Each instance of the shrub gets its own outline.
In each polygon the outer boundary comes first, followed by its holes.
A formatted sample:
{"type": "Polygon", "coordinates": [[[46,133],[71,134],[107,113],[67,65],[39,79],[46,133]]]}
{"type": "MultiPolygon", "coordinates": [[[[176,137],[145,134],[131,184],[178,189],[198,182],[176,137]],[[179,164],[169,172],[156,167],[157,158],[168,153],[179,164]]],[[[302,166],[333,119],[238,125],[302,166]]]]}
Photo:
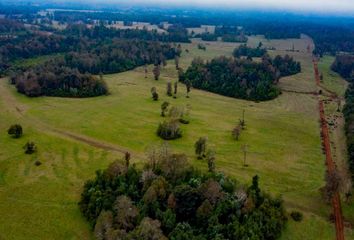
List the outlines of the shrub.
{"type": "Polygon", "coordinates": [[[171,140],[179,138],[182,136],[182,133],[180,129],[179,124],[176,120],[168,120],[170,121],[165,121],[159,124],[158,128],[157,133],[158,136],[165,140],[171,140]]]}
{"type": "Polygon", "coordinates": [[[290,214],[291,218],[295,221],[300,222],[298,221],[302,221],[303,217],[303,214],[300,212],[296,211],[292,211],[290,214]]]}
{"type": "Polygon", "coordinates": [[[36,150],[36,146],[34,142],[27,142],[24,147],[26,155],[27,154],[33,154],[36,150]]]}
{"type": "Polygon", "coordinates": [[[12,136],[14,138],[19,138],[23,135],[23,131],[22,126],[18,124],[15,124],[11,126],[8,130],[8,134],[12,136]]]}

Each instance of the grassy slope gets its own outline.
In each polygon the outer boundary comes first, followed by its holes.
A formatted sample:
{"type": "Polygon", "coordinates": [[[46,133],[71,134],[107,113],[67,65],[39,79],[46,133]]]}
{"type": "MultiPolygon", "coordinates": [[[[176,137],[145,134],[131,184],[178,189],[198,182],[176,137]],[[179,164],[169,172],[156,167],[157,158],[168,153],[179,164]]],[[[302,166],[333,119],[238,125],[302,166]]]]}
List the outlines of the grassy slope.
{"type": "MultiPolygon", "coordinates": [[[[34,239],[89,239],[89,228],[80,214],[76,204],[83,182],[94,175],[95,169],[104,168],[112,160],[121,156],[99,150],[45,132],[45,125],[89,136],[96,139],[128,148],[139,155],[133,154],[134,161],[141,162],[144,150],[149,145],[160,141],[155,135],[157,125],[162,120],[159,114],[161,101],[168,100],[172,105],[190,106],[190,124],[182,126],[184,133],[182,139],[171,142],[173,149],[187,153],[195,165],[206,168],[206,164],[194,158],[193,145],[199,136],[208,136],[210,145],[217,150],[217,169],[235,177],[245,183],[249,183],[253,175],[258,174],[261,178],[261,186],[274,195],[282,194],[288,208],[302,211],[306,217],[302,223],[295,223],[290,220],[282,239],[333,239],[334,233],[333,225],[327,222],[329,207],[322,202],[318,189],[323,185],[324,159],[321,153],[316,99],[309,95],[285,93],[273,101],[257,103],[228,98],[198,90],[192,90],[190,99],[185,98],[185,87],[179,83],[178,99],[169,98],[165,95],[166,81],[176,81],[176,74],[172,61],[164,70],[160,80],[144,79],[143,69],[139,68],[133,71],[105,76],[111,92],[110,96],[87,99],[37,98],[32,99],[19,95],[2,80],[1,85],[14,94],[16,102],[12,108],[19,105],[22,115],[0,111],[0,131],[4,133],[10,123],[19,122],[25,126],[26,136],[19,140],[11,140],[3,133],[0,137],[0,144],[5,147],[0,149],[0,199],[7,199],[0,202],[0,223],[0,236],[6,239],[26,239],[30,235],[34,239]],[[247,130],[242,133],[240,141],[234,142],[230,135],[230,131],[240,117],[243,109],[246,109],[246,118],[247,130]],[[38,143],[39,153],[35,156],[24,156],[21,147],[29,137],[38,143]],[[241,144],[249,144],[248,167],[244,169],[242,162],[241,144]],[[149,89],[153,86],[157,87],[160,97],[159,102],[152,102],[149,89]],[[44,163],[36,168],[33,163],[38,158],[44,163]]],[[[297,90],[299,84],[309,90],[316,89],[314,82],[310,56],[303,53],[292,53],[303,64],[303,72],[295,76],[282,79],[280,85],[297,90]]],[[[184,53],[180,63],[185,69],[193,57],[198,55],[206,59],[223,54],[230,54],[236,44],[216,43],[207,44],[207,51],[198,50],[195,43],[182,46],[189,49],[191,53],[184,53]]],[[[285,54],[284,50],[275,53],[285,54]]],[[[289,44],[283,40],[284,47],[289,44]]]]}

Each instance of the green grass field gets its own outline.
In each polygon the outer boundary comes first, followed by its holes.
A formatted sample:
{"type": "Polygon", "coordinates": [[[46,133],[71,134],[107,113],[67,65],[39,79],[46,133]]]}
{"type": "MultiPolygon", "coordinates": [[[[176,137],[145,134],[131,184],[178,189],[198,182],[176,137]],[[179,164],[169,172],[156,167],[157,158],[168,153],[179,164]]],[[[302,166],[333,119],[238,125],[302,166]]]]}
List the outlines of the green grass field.
{"type": "MultiPolygon", "coordinates": [[[[128,72],[104,76],[110,90],[110,95],[87,99],[70,99],[49,97],[29,98],[19,94],[3,78],[0,83],[0,213],[0,239],[84,239],[92,239],[90,228],[80,213],[77,204],[83,184],[86,180],[93,177],[97,169],[103,169],[111,162],[122,157],[121,153],[98,148],[91,146],[98,144],[131,151],[134,162],[140,164],[144,161],[146,148],[161,141],[155,134],[159,122],[163,120],[160,116],[160,105],[165,100],[176,106],[188,106],[190,110],[190,124],[182,126],[183,138],[169,142],[174,151],[186,153],[195,166],[206,169],[207,164],[195,158],[193,144],[201,136],[208,136],[209,146],[215,149],[217,154],[216,166],[218,170],[230,175],[245,184],[250,183],[252,175],[259,174],[262,188],[273,195],[282,195],[288,210],[300,210],[304,215],[304,220],[299,223],[290,220],[281,239],[334,239],[334,226],[328,220],[331,209],[321,198],[319,190],[324,184],[324,157],[321,151],[320,135],[318,119],[317,100],[314,96],[310,95],[285,92],[275,100],[259,103],[229,98],[206,92],[193,89],[189,98],[185,98],[185,87],[180,83],[176,100],[166,96],[166,82],[177,80],[177,74],[172,60],[167,67],[163,68],[160,81],[153,80],[150,66],[148,79],[144,79],[144,73],[142,67],[128,72]],[[240,141],[232,140],[231,131],[241,116],[245,109],[246,130],[241,134],[240,141]],[[23,125],[25,133],[22,139],[10,139],[5,132],[12,123],[19,123],[23,125]],[[38,144],[38,153],[27,157],[23,152],[22,146],[30,139],[38,144]],[[157,103],[151,100],[150,89],[155,86],[161,98],[157,103]],[[248,144],[247,167],[243,166],[242,144],[248,144]],[[43,165],[35,166],[35,160],[41,161],[43,165]],[[90,141],[92,145],[86,144],[85,138],[90,141]]],[[[291,54],[302,63],[302,73],[281,80],[280,86],[289,90],[316,90],[310,55],[301,47],[302,52],[271,51],[270,54],[291,54]]],[[[206,59],[221,55],[230,55],[237,44],[214,42],[206,44],[207,51],[197,50],[197,40],[189,44],[183,44],[183,49],[189,49],[189,53],[184,52],[179,64],[185,69],[196,55],[206,59]]],[[[274,43],[280,48],[289,45],[289,41],[279,40],[274,43]]],[[[257,43],[260,38],[256,37],[249,40],[257,43]]],[[[295,46],[307,46],[307,41],[295,46]]],[[[353,234],[348,231],[348,240],[353,234]]],[[[267,41],[268,45],[272,46],[272,41],[267,41]]]]}

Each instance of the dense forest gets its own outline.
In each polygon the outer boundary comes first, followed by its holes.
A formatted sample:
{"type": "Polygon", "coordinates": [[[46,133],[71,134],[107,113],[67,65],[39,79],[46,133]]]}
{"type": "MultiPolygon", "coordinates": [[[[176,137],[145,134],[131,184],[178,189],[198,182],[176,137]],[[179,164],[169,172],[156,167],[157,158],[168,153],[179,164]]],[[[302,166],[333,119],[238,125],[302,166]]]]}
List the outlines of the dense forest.
{"type": "Polygon", "coordinates": [[[76,69],[66,67],[64,62],[58,62],[57,58],[56,61],[50,61],[45,64],[30,69],[21,74],[17,74],[11,78],[12,83],[15,84],[18,91],[19,92],[31,97],[35,97],[43,95],[49,96],[70,97],[92,97],[107,94],[108,90],[105,83],[100,79],[98,79],[90,74],[85,74],[81,73],[76,69]]]}
{"type": "Polygon", "coordinates": [[[232,97],[257,101],[260,101],[273,99],[280,94],[280,90],[276,85],[280,77],[295,74],[301,71],[300,63],[295,61],[287,55],[285,57],[277,56],[273,59],[268,56],[263,56],[261,64],[248,59],[238,59],[223,57],[215,58],[206,63],[200,59],[195,59],[185,73],[180,76],[180,81],[190,83],[193,87],[213,92],[232,97]]]}
{"type": "Polygon", "coordinates": [[[177,24],[175,25],[171,25],[167,30],[167,32],[159,33],[155,30],[150,31],[146,29],[117,29],[103,25],[94,25],[93,27],[89,27],[84,24],[70,24],[62,33],[67,36],[80,37],[85,37],[91,39],[100,39],[102,40],[108,38],[108,39],[113,38],[136,39],[151,41],[174,42],[190,42],[187,30],[182,26],[177,24]]]}
{"type": "Polygon", "coordinates": [[[251,186],[243,186],[223,174],[212,171],[205,173],[198,171],[188,164],[186,154],[174,154],[162,147],[149,156],[149,161],[143,170],[129,165],[129,157],[124,165],[118,161],[114,162],[104,171],[97,171],[95,179],[86,182],[79,205],[83,214],[94,228],[95,235],[98,240],[113,239],[131,240],[136,239],[148,239],[165,240],[169,239],[182,240],[189,239],[193,240],[214,239],[278,239],[287,220],[281,199],[273,198],[266,194],[259,188],[258,177],[254,177],[251,186]]]}
{"type": "Polygon", "coordinates": [[[344,78],[348,80],[349,84],[345,96],[346,103],[344,107],[343,112],[345,119],[345,128],[347,140],[347,144],[348,158],[350,168],[352,175],[353,180],[354,178],[354,55],[338,55],[332,65],[332,69],[340,74],[344,78]]]}
{"type": "Polygon", "coordinates": [[[86,51],[82,50],[79,52],[70,52],[44,64],[28,69],[23,72],[16,72],[12,78],[11,82],[16,85],[18,91],[32,97],[44,95],[66,97],[89,97],[107,94],[108,90],[102,80],[99,81],[89,74],[113,73],[126,71],[145,64],[163,64],[168,59],[174,58],[178,52],[171,44],[162,44],[158,42],[153,42],[133,40],[131,41],[119,39],[112,39],[111,42],[87,47],[86,51]]]}

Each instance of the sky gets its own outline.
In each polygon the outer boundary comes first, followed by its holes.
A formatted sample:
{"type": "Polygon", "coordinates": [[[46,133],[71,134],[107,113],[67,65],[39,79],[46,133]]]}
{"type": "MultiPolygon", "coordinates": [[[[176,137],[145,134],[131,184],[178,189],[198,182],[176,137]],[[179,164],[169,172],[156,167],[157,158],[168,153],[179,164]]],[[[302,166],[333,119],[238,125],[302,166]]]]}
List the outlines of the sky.
{"type": "Polygon", "coordinates": [[[213,7],[224,8],[247,9],[259,9],[282,10],[298,11],[313,12],[331,13],[336,12],[343,12],[351,14],[349,15],[354,15],[354,0],[90,0],[97,3],[121,3],[136,4],[141,3],[148,4],[173,5],[192,6],[213,7]]]}

